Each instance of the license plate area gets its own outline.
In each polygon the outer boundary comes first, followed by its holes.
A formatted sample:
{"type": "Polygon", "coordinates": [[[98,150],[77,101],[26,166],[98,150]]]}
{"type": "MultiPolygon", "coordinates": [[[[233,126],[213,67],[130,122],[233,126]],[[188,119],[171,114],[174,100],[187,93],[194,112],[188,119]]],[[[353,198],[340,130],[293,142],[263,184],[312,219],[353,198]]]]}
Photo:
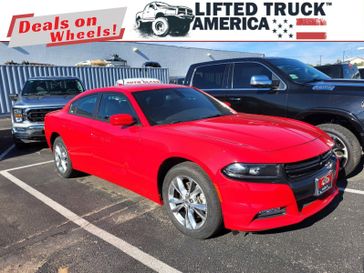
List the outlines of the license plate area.
{"type": "Polygon", "coordinates": [[[321,177],[315,179],[315,196],[319,196],[326,192],[327,191],[332,188],[333,180],[334,176],[332,170],[325,175],[321,177]]]}

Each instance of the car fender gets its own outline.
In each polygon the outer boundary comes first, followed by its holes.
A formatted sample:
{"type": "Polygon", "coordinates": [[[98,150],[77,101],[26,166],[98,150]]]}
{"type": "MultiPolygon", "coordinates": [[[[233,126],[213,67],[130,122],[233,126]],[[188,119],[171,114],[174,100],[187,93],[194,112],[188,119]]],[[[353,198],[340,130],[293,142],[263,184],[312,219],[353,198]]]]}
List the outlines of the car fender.
{"type": "Polygon", "coordinates": [[[327,108],[313,108],[306,111],[300,113],[293,118],[304,121],[307,117],[314,115],[318,115],[322,114],[332,115],[340,117],[348,121],[359,133],[363,133],[362,125],[361,124],[359,120],[353,113],[343,110],[339,109],[327,108]]]}

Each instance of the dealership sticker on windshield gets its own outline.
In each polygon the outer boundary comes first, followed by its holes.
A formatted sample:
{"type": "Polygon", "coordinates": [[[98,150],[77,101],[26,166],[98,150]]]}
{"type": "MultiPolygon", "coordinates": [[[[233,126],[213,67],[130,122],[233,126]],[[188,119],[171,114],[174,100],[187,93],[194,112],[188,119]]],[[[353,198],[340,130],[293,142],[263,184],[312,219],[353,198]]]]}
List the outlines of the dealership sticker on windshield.
{"type": "Polygon", "coordinates": [[[320,178],[316,178],[315,181],[315,196],[318,196],[322,194],[328,190],[332,187],[332,183],[333,179],[334,176],[332,171],[331,171],[328,173],[320,178]]]}

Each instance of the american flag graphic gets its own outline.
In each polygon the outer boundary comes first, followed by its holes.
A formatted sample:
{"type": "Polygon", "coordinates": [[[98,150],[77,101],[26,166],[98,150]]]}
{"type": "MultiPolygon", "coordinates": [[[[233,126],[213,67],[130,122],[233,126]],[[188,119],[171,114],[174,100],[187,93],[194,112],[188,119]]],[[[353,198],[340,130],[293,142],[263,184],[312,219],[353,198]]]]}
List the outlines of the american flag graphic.
{"type": "Polygon", "coordinates": [[[296,18],[295,20],[289,19],[272,19],[272,30],[273,34],[277,36],[280,39],[285,39],[310,40],[326,40],[327,36],[325,29],[325,27],[327,24],[325,19],[319,18],[296,18]]]}

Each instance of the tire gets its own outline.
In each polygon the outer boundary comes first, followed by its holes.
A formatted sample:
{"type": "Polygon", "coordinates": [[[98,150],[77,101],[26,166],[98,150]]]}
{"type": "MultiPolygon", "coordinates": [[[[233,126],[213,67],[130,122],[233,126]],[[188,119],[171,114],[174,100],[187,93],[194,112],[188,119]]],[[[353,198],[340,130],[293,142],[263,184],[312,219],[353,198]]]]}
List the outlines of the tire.
{"type": "Polygon", "coordinates": [[[206,239],[217,233],[222,227],[223,221],[220,202],[214,186],[205,172],[197,165],[191,162],[184,162],[175,166],[169,170],[164,179],[162,193],[164,202],[164,206],[168,215],[175,226],[179,230],[184,234],[197,239],[206,239]],[[186,196],[182,196],[185,190],[186,196]],[[176,202],[172,202],[172,197],[176,202]],[[180,183],[184,186],[179,187],[180,183]]]}
{"type": "Polygon", "coordinates": [[[341,161],[341,170],[345,171],[345,175],[350,175],[356,168],[360,162],[362,154],[362,149],[359,141],[355,135],[351,131],[344,127],[340,125],[336,124],[321,124],[317,126],[324,131],[333,138],[336,144],[334,150],[335,153],[341,161]]]}
{"type": "Polygon", "coordinates": [[[54,142],[53,145],[53,149],[54,159],[55,165],[57,172],[61,177],[68,178],[75,176],[76,172],[72,167],[72,163],[70,159],[69,154],[65,145],[61,137],[57,137],[54,142]]]}
{"type": "Polygon", "coordinates": [[[23,149],[27,147],[28,146],[27,143],[26,143],[20,139],[19,139],[14,136],[13,137],[13,141],[17,149],[23,149]]]}
{"type": "Polygon", "coordinates": [[[156,18],[152,24],[152,29],[153,33],[157,36],[163,37],[167,35],[169,33],[170,27],[169,23],[167,18],[163,17],[158,17],[160,18],[156,18]]]}
{"type": "Polygon", "coordinates": [[[140,17],[139,19],[138,17],[136,20],[136,28],[140,30],[141,29],[143,29],[144,25],[141,21],[140,17]]]}

